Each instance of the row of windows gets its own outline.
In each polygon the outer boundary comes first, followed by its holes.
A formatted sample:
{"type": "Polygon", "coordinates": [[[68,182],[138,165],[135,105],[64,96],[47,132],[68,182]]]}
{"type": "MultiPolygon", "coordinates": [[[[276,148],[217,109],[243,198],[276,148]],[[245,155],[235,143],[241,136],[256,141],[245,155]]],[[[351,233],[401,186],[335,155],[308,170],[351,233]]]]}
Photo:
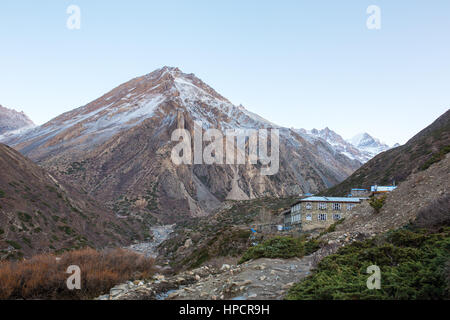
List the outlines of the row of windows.
{"type": "MultiPolygon", "coordinates": [[[[317,204],[317,208],[320,210],[327,210],[328,208],[328,203],[324,202],[320,202],[317,204]]],[[[342,203],[332,203],[332,209],[336,211],[341,211],[342,209],[342,203]]],[[[313,206],[312,203],[308,203],[310,202],[306,203],[305,208],[308,210],[312,210],[313,206]]],[[[355,205],[353,204],[347,204],[347,210],[349,211],[353,209],[355,205]]],[[[297,211],[301,209],[296,207],[299,205],[297,205],[293,207],[293,212],[294,211],[297,211]],[[294,209],[295,207],[297,209],[295,210],[294,209]]]]}
{"type": "MultiPolygon", "coordinates": [[[[328,215],[326,213],[322,213],[317,215],[317,220],[320,221],[326,221],[328,219],[328,215]]],[[[340,220],[341,218],[341,214],[333,214],[332,218],[334,219],[332,220],[340,220]]],[[[308,213],[307,215],[306,213],[305,219],[308,221],[312,221],[312,214],[308,213]]]]}

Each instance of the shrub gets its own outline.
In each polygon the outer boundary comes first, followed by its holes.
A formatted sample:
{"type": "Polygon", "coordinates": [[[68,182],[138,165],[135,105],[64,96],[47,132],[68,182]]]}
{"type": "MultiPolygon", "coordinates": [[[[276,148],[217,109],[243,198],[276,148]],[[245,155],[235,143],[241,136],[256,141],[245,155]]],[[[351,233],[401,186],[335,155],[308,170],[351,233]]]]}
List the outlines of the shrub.
{"type": "Polygon", "coordinates": [[[303,255],[309,255],[315,252],[319,249],[320,249],[322,243],[320,241],[313,239],[312,240],[306,241],[304,244],[305,250],[305,254],[303,255]]]}
{"type": "Polygon", "coordinates": [[[284,237],[278,236],[271,239],[267,240],[260,244],[254,247],[249,248],[242,257],[239,262],[240,264],[244,262],[252,259],[256,259],[264,257],[269,258],[285,258],[300,257],[304,255],[306,251],[304,242],[300,239],[291,237],[284,237]]]}
{"type": "Polygon", "coordinates": [[[128,280],[147,278],[154,274],[153,259],[122,249],[117,249],[101,252],[91,249],[83,249],[83,250],[67,252],[60,256],[60,260],[58,262],[55,255],[39,255],[27,260],[16,262],[4,261],[0,263],[0,299],[91,299],[106,292],[113,286],[128,280]],[[81,270],[81,290],[68,290],[66,284],[67,279],[70,275],[65,272],[70,265],[78,265],[81,270]]]}
{"type": "Polygon", "coordinates": [[[387,196],[383,196],[381,197],[372,197],[369,202],[370,206],[372,206],[375,210],[378,214],[379,213],[384,204],[386,197],[387,196]]]}
{"type": "Polygon", "coordinates": [[[32,218],[29,214],[22,212],[17,212],[19,219],[24,222],[29,222],[33,219],[32,218]]]}
{"type": "Polygon", "coordinates": [[[21,245],[16,242],[12,240],[7,240],[6,242],[10,245],[15,249],[18,250],[22,248],[21,245]]]}
{"type": "Polygon", "coordinates": [[[0,190],[0,198],[4,198],[5,196],[5,192],[2,190],[0,190]]]}
{"type": "Polygon", "coordinates": [[[450,255],[450,228],[446,228],[440,232],[432,233],[422,230],[410,230],[402,229],[361,242],[357,242],[342,248],[336,253],[325,258],[320,262],[312,275],[292,287],[287,296],[288,300],[310,299],[450,299],[449,259],[450,255]],[[369,265],[377,265],[381,270],[381,290],[369,290],[365,284],[369,276],[366,272],[369,265]]]}

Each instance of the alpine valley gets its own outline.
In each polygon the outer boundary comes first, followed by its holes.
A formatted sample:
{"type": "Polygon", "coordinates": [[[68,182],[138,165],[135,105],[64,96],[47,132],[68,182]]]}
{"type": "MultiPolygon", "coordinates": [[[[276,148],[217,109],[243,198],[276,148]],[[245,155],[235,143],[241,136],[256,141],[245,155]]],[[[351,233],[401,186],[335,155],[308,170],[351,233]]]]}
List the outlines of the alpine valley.
{"type": "MultiPolygon", "coordinates": [[[[163,67],[146,75],[132,79],[86,105],[65,113],[40,126],[35,126],[25,114],[0,106],[0,299],[196,300],[329,299],[448,299],[450,295],[450,176],[450,110],[446,112],[402,146],[390,147],[365,132],[347,140],[329,128],[306,130],[279,126],[229,101],[193,74],[186,74],[177,68],[163,67]],[[179,142],[171,138],[176,129],[186,129],[192,139],[199,130],[203,137],[211,128],[221,133],[227,155],[226,133],[230,130],[279,132],[279,170],[273,175],[262,175],[263,163],[246,160],[241,164],[174,164],[172,152],[179,142]],[[382,290],[368,290],[366,269],[375,264],[383,270],[382,290]],[[68,290],[66,266],[78,266],[83,272],[82,290],[68,290]],[[318,224],[316,228],[303,228],[311,221],[318,224]],[[349,190],[364,193],[348,198],[349,190]],[[375,192],[380,184],[389,191],[375,192]]],[[[188,304],[182,313],[210,315],[210,309],[193,309],[188,304]]],[[[250,137],[243,144],[250,149],[250,137]]],[[[209,144],[202,140],[202,151],[209,144]]]]}

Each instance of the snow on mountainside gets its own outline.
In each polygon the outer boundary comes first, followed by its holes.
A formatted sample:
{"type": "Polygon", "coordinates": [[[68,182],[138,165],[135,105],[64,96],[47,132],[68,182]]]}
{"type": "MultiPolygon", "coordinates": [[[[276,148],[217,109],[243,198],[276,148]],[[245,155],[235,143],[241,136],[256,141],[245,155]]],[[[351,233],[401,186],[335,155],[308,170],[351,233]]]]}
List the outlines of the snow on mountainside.
{"type": "Polygon", "coordinates": [[[348,157],[348,158],[356,160],[364,164],[378,154],[391,148],[390,147],[379,142],[379,140],[372,138],[370,135],[366,134],[359,135],[350,141],[347,141],[338,134],[327,127],[327,128],[320,130],[314,129],[310,130],[300,129],[296,129],[295,131],[311,141],[315,139],[320,139],[330,144],[335,151],[348,157]]]}
{"type": "Polygon", "coordinates": [[[378,140],[379,139],[374,138],[367,133],[362,133],[355,136],[348,141],[361,151],[367,154],[372,158],[380,153],[392,148],[378,140]]]}
{"type": "Polygon", "coordinates": [[[91,148],[93,144],[97,145],[104,142],[119,132],[135,127],[147,119],[165,114],[164,105],[171,100],[186,106],[193,119],[202,122],[203,128],[214,127],[222,130],[237,128],[272,128],[277,126],[240,106],[236,107],[225,98],[192,74],[184,74],[178,68],[164,67],[142,77],[136,78],[122,85],[87,105],[62,114],[47,123],[28,132],[4,140],[7,144],[19,145],[24,142],[28,145],[25,150],[41,147],[49,148],[46,151],[73,146],[91,148]]]}
{"type": "Polygon", "coordinates": [[[0,104],[0,137],[5,134],[10,134],[15,131],[16,134],[18,130],[22,131],[30,128],[34,126],[34,124],[22,110],[22,112],[18,112],[12,109],[5,108],[0,104]]]}

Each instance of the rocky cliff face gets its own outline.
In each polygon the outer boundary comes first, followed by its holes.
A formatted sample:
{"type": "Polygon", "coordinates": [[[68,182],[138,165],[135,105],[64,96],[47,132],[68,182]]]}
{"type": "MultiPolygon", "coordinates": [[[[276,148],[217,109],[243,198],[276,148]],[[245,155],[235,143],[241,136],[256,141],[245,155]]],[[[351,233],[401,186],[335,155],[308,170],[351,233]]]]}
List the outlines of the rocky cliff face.
{"type": "MultiPolygon", "coordinates": [[[[80,186],[89,194],[104,202],[121,215],[136,214],[154,218],[165,223],[171,223],[190,216],[203,216],[214,210],[226,199],[251,199],[268,195],[281,196],[322,190],[343,180],[360,166],[360,162],[349,158],[337,152],[324,140],[309,141],[293,130],[279,127],[240,106],[236,106],[192,74],[184,74],[178,68],[165,67],[125,83],[87,105],[64,114],[39,127],[24,134],[8,138],[6,142],[53,172],[57,177],[80,186]],[[217,129],[221,133],[231,130],[279,129],[279,171],[273,175],[261,175],[261,162],[254,164],[247,158],[241,165],[215,164],[189,164],[175,165],[171,159],[171,151],[177,143],[171,141],[171,136],[175,129],[186,129],[194,138],[196,125],[202,133],[211,128],[217,129]]],[[[249,138],[244,143],[249,147],[249,138]]]]}
{"type": "Polygon", "coordinates": [[[22,112],[18,112],[14,110],[6,108],[0,105],[0,136],[12,131],[34,127],[34,123],[22,112]]]}

